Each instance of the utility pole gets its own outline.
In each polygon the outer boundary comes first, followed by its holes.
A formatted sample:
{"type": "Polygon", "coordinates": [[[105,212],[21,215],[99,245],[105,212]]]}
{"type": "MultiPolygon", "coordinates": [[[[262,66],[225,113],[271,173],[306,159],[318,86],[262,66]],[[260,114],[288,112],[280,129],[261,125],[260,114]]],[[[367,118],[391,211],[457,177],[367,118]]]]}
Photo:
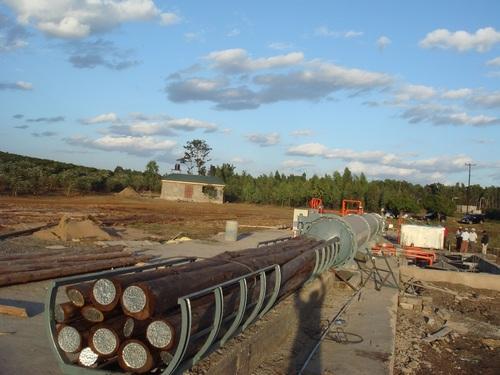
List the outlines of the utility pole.
{"type": "Polygon", "coordinates": [[[470,213],[469,212],[469,196],[470,196],[469,192],[470,188],[471,172],[471,167],[476,165],[477,164],[469,163],[465,163],[465,167],[466,165],[468,168],[468,184],[466,192],[466,214],[470,213]]]}

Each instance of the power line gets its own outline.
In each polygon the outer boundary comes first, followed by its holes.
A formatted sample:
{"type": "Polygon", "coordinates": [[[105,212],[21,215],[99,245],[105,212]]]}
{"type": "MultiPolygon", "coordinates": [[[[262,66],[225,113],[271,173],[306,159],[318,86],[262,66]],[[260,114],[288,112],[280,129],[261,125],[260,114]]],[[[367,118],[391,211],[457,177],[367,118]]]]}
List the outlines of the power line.
{"type": "Polygon", "coordinates": [[[470,189],[471,171],[472,166],[476,166],[476,164],[470,163],[465,163],[465,167],[466,165],[468,168],[468,184],[466,192],[466,214],[470,213],[469,212],[469,198],[470,194],[469,193],[470,189]]]}

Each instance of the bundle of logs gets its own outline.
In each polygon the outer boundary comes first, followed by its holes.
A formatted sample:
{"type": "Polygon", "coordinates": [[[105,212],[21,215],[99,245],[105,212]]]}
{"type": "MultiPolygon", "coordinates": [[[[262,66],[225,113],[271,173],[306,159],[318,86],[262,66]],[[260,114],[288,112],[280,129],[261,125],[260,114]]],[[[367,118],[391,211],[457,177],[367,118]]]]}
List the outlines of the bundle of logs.
{"type": "MultiPolygon", "coordinates": [[[[219,284],[275,264],[281,265],[281,282],[279,298],[283,298],[302,286],[310,277],[315,265],[315,249],[325,246],[323,241],[300,237],[263,247],[223,253],[215,257],[172,267],[160,268],[106,278],[101,278],[94,281],[67,286],[65,290],[69,302],[58,304],[55,311],[57,344],[68,358],[81,366],[114,369],[119,367],[129,373],[144,373],[165,367],[174,354],[179,337],[182,321],[178,298],[219,284]]],[[[213,292],[191,301],[192,314],[191,327],[191,337],[185,358],[195,355],[204,343],[214,321],[215,309],[213,292]]],[[[222,337],[231,324],[239,305],[240,291],[237,283],[224,288],[223,321],[218,337],[222,337]]],[[[258,298],[260,285],[257,277],[248,277],[247,315],[258,298]]],[[[267,277],[266,296],[270,294],[275,282],[275,274],[272,270],[267,277]]]]}
{"type": "Polygon", "coordinates": [[[111,246],[109,247],[91,249],[62,249],[46,250],[42,252],[31,253],[9,254],[0,256],[0,286],[10,285],[80,274],[115,268],[130,266],[150,260],[151,256],[142,255],[136,252],[124,251],[124,246],[111,246]]]}

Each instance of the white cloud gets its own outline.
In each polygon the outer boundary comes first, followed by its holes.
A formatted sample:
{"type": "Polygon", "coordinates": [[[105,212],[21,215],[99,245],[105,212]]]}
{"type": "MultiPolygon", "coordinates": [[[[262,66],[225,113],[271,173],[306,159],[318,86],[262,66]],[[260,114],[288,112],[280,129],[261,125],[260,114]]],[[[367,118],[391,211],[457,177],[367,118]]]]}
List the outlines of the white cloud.
{"type": "Polygon", "coordinates": [[[500,66],[500,56],[495,58],[494,58],[490,60],[488,60],[486,64],[490,66],[500,66]]]}
{"type": "Polygon", "coordinates": [[[22,48],[26,47],[28,44],[27,40],[30,34],[23,26],[16,23],[10,18],[0,12],[0,52],[8,52],[16,50],[22,48]]]}
{"type": "Polygon", "coordinates": [[[317,156],[323,156],[327,153],[329,149],[325,146],[321,144],[317,143],[308,143],[304,144],[290,147],[287,152],[288,155],[306,156],[310,157],[317,156]]]}
{"type": "Polygon", "coordinates": [[[280,101],[301,100],[307,100],[314,101],[327,98],[333,91],[347,90],[354,94],[359,94],[366,91],[385,88],[392,83],[393,78],[387,74],[345,67],[318,60],[307,61],[303,62],[303,53],[294,53],[266,58],[253,59],[249,57],[246,51],[242,49],[234,49],[214,52],[205,57],[212,61],[211,68],[216,71],[223,71],[227,76],[216,75],[216,78],[185,77],[181,74],[172,75],[168,81],[165,89],[170,100],[174,102],[184,102],[198,100],[214,101],[216,109],[229,110],[255,109],[261,105],[280,101]],[[251,73],[257,69],[278,68],[290,68],[294,68],[275,73],[267,72],[250,76],[251,85],[234,79],[234,85],[231,81],[233,73],[251,73]]]}
{"type": "Polygon", "coordinates": [[[165,13],[161,13],[160,16],[160,24],[166,26],[172,25],[181,22],[181,18],[177,15],[174,13],[167,12],[165,13]]]}
{"type": "Polygon", "coordinates": [[[280,140],[280,135],[276,132],[266,134],[262,133],[254,133],[248,134],[244,137],[250,142],[255,143],[262,147],[272,146],[278,144],[280,140]]]}
{"type": "Polygon", "coordinates": [[[428,33],[424,39],[419,42],[419,45],[424,48],[456,49],[461,52],[473,49],[479,52],[485,52],[491,49],[495,44],[500,43],[500,33],[491,27],[478,29],[475,33],[470,33],[466,31],[461,31],[451,32],[446,29],[438,29],[428,33]]]}
{"type": "Polygon", "coordinates": [[[475,105],[487,108],[500,108],[500,91],[494,91],[496,92],[491,92],[481,93],[474,96],[470,98],[470,102],[475,105]]]}
{"type": "Polygon", "coordinates": [[[351,30],[345,31],[335,31],[330,29],[326,26],[319,26],[321,27],[317,27],[314,31],[314,35],[316,36],[327,37],[333,37],[337,38],[339,37],[350,38],[359,37],[363,35],[365,33],[358,31],[351,30]]]}
{"type": "Polygon", "coordinates": [[[188,32],[184,34],[184,39],[188,42],[190,43],[195,42],[204,42],[205,38],[204,40],[205,31],[201,30],[202,31],[194,32],[188,32]]]}
{"type": "Polygon", "coordinates": [[[441,96],[444,98],[449,99],[462,99],[467,97],[469,96],[474,92],[470,89],[468,88],[461,88],[463,89],[449,90],[445,91],[441,96]]]}
{"type": "Polygon", "coordinates": [[[115,120],[121,124],[116,124],[110,127],[108,131],[114,134],[135,136],[150,135],[175,136],[177,131],[182,131],[189,132],[197,130],[202,130],[206,133],[211,133],[218,130],[218,126],[212,123],[191,118],[174,118],[167,115],[145,115],[141,113],[132,113],[129,117],[122,120],[115,120]]]}
{"type": "Polygon", "coordinates": [[[241,31],[237,28],[234,28],[230,30],[226,35],[228,37],[235,37],[239,35],[240,35],[241,31]]]}
{"type": "Polygon", "coordinates": [[[118,116],[114,113],[113,112],[109,112],[92,117],[84,119],[81,120],[82,123],[88,125],[92,124],[109,123],[114,123],[119,121],[119,120],[118,116]]]}
{"type": "Polygon", "coordinates": [[[254,59],[250,58],[246,50],[238,48],[212,52],[205,57],[214,64],[213,68],[229,73],[240,73],[258,70],[277,68],[281,67],[294,66],[302,62],[304,58],[303,52],[294,52],[284,55],[279,55],[266,58],[262,58],[254,59]]]}
{"type": "Polygon", "coordinates": [[[152,0],[108,0],[104,1],[92,0],[79,1],[73,0],[4,0],[4,2],[16,12],[18,21],[25,25],[32,25],[41,31],[51,36],[68,39],[83,38],[96,33],[108,30],[125,22],[157,20],[164,25],[168,25],[178,22],[179,18],[174,13],[162,13],[152,0]]]}
{"type": "Polygon", "coordinates": [[[306,157],[319,157],[325,159],[333,159],[345,161],[351,171],[358,174],[362,172],[370,176],[379,177],[384,177],[410,178],[413,180],[434,180],[442,178],[445,174],[452,173],[462,172],[464,168],[464,163],[471,162],[471,158],[465,155],[442,156],[426,159],[408,159],[408,155],[399,155],[378,150],[366,151],[358,151],[350,149],[333,149],[318,143],[310,143],[291,147],[287,150],[287,154],[306,157]]]}
{"type": "Polygon", "coordinates": [[[292,136],[299,137],[304,137],[313,135],[313,131],[310,129],[298,129],[300,130],[295,130],[290,133],[292,136]]]}
{"type": "Polygon", "coordinates": [[[292,43],[280,42],[273,42],[268,45],[268,46],[270,49],[279,50],[285,50],[290,49],[294,47],[292,43]]]}
{"type": "Polygon", "coordinates": [[[402,113],[401,117],[407,119],[411,123],[430,123],[437,126],[447,125],[462,126],[471,126],[476,127],[498,125],[500,124],[500,118],[483,115],[470,115],[459,108],[434,104],[420,104],[408,108],[402,113]]]}
{"type": "Polygon", "coordinates": [[[18,81],[16,82],[0,82],[0,90],[12,90],[31,91],[33,88],[33,84],[29,82],[23,81],[18,81]]]}
{"type": "Polygon", "coordinates": [[[312,165],[312,163],[302,160],[296,160],[290,159],[282,162],[282,166],[285,168],[290,168],[290,169],[307,167],[312,165]]]}
{"type": "Polygon", "coordinates": [[[399,89],[395,97],[397,101],[419,100],[423,100],[431,98],[436,95],[436,91],[433,87],[421,85],[414,85],[408,84],[399,89]]]}
{"type": "Polygon", "coordinates": [[[169,152],[173,150],[176,145],[176,142],[171,140],[159,140],[153,137],[147,136],[133,137],[135,136],[115,136],[107,135],[94,140],[86,137],[78,136],[64,139],[70,145],[78,146],[107,151],[117,151],[140,156],[150,156],[159,152],[169,152]]]}
{"type": "Polygon", "coordinates": [[[377,47],[381,50],[383,50],[393,42],[386,36],[382,36],[378,38],[376,42],[377,47]]]}

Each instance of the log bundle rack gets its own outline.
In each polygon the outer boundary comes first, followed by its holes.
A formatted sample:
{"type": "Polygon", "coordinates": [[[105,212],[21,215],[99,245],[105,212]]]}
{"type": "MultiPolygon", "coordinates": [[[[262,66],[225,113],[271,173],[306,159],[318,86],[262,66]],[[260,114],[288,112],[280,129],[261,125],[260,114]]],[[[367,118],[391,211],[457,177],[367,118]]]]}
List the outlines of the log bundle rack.
{"type": "MultiPolygon", "coordinates": [[[[64,351],[57,340],[61,325],[61,310],[67,306],[71,306],[71,302],[57,304],[56,299],[60,290],[96,282],[97,280],[118,278],[122,276],[138,275],[145,272],[153,272],[169,268],[173,270],[177,267],[185,267],[195,262],[197,258],[183,258],[169,259],[138,267],[131,267],[57,279],[52,281],[47,295],[45,313],[47,331],[51,346],[63,374],[99,375],[123,373],[117,365],[117,361],[124,370],[133,373],[144,373],[153,370],[164,375],[181,373],[190,368],[206,356],[224,345],[233,337],[244,331],[253,323],[265,315],[275,304],[277,300],[285,297],[304,284],[310,282],[334,264],[339,250],[339,243],[336,238],[328,241],[301,240],[309,241],[309,249],[301,254],[313,254],[308,274],[293,285],[283,284],[282,267],[278,264],[272,264],[212,286],[182,296],[177,299],[176,311],[180,312],[179,328],[176,333],[175,346],[168,351],[152,351],[147,353],[149,364],[151,355],[155,364],[135,369],[123,368],[122,363],[126,361],[115,356],[97,359],[95,352],[84,344],[78,349],[78,353],[69,353],[64,351]],[[210,324],[196,331],[192,329],[197,317],[194,311],[199,300],[210,300],[214,306],[210,324]],[[232,295],[234,302],[234,311],[230,312],[225,309],[230,301],[232,295]],[[88,356],[91,367],[82,367],[88,356]]],[[[277,247],[287,243],[295,243],[301,239],[285,238],[261,244],[255,250],[271,246],[277,247]]],[[[124,351],[124,344],[128,343],[132,350],[140,350],[140,346],[147,347],[136,338],[123,341],[120,350],[124,351]]],[[[83,341],[88,336],[81,336],[83,341]]],[[[112,320],[120,320],[115,316],[112,320]]]]}

